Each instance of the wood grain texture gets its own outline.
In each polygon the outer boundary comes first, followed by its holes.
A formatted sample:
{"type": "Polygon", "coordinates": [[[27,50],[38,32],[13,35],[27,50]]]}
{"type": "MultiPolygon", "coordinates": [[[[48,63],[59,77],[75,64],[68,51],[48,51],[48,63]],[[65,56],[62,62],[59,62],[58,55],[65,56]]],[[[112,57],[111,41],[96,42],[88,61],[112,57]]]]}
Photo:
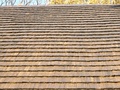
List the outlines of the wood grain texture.
{"type": "Polygon", "coordinates": [[[81,6],[49,6],[43,7],[45,6],[35,7],[0,7],[0,68],[0,89],[46,89],[50,90],[59,89],[85,89],[117,89],[119,90],[120,86],[120,7],[113,5],[87,5],[81,6]]]}

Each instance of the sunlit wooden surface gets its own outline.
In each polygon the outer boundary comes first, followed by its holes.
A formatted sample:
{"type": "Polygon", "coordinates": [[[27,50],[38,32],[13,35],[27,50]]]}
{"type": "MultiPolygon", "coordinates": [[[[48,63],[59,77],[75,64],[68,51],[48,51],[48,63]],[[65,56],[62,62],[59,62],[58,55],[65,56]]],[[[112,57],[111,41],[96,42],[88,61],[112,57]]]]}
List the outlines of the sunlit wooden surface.
{"type": "Polygon", "coordinates": [[[45,89],[55,88],[53,89],[64,88],[94,88],[98,89],[109,88],[115,89],[120,88],[120,9],[119,5],[117,6],[104,6],[98,5],[100,6],[89,5],[91,6],[51,6],[43,7],[45,6],[37,7],[1,7],[0,10],[0,70],[0,89],[26,89],[24,88],[33,89],[37,89],[39,88],[45,89]]]}

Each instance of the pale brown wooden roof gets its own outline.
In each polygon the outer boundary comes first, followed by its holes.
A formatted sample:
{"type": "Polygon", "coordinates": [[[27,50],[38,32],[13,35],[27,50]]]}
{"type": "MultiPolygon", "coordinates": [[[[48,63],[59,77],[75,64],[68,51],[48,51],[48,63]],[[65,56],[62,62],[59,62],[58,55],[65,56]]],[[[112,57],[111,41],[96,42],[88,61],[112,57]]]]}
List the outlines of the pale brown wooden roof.
{"type": "Polygon", "coordinates": [[[86,89],[84,88],[106,89],[110,88],[115,89],[120,89],[120,6],[104,5],[84,5],[82,6],[49,6],[43,7],[45,6],[37,7],[1,7],[0,10],[0,71],[0,89],[51,89],[49,88],[56,89],[79,88],[86,89]]]}

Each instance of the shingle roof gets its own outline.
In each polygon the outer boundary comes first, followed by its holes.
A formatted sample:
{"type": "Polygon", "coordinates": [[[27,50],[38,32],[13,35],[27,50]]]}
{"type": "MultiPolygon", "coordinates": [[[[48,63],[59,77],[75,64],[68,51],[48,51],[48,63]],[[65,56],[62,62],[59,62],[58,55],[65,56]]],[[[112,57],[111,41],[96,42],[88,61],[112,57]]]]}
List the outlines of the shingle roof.
{"type": "Polygon", "coordinates": [[[62,88],[95,88],[99,89],[108,88],[120,88],[120,8],[118,4],[118,6],[106,5],[85,5],[81,6],[49,6],[43,7],[45,6],[37,7],[1,7],[0,10],[0,70],[0,89],[21,89],[25,88],[32,89],[38,89],[42,88],[43,89],[47,88],[48,89],[53,88],[57,89],[62,88]]]}

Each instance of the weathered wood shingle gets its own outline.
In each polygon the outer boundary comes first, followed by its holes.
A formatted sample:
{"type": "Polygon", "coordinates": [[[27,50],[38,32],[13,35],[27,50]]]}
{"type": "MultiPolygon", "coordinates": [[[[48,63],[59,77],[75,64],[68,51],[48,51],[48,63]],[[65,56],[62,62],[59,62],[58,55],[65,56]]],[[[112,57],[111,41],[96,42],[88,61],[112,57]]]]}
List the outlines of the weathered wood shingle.
{"type": "Polygon", "coordinates": [[[32,89],[48,89],[52,88],[56,89],[63,88],[83,88],[81,89],[90,88],[102,89],[106,88],[119,89],[120,87],[120,7],[111,5],[100,5],[96,6],[92,5],[84,6],[49,6],[43,7],[45,6],[37,7],[1,7],[0,10],[0,70],[0,89],[27,89],[25,88],[32,89]]]}

